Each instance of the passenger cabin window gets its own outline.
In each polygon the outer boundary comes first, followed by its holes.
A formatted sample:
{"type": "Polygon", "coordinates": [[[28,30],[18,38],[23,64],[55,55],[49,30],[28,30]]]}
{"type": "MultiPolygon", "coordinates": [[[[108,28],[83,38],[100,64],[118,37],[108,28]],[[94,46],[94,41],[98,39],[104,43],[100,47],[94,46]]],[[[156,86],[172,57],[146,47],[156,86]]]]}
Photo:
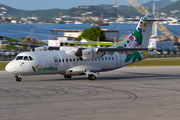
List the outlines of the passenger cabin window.
{"type": "Polygon", "coordinates": [[[57,66],[58,66],[59,62],[58,64],[58,58],[56,57],[52,58],[54,59],[54,65],[57,66]]]}
{"type": "Polygon", "coordinates": [[[74,63],[75,62],[75,58],[73,58],[74,63]]]}
{"type": "Polygon", "coordinates": [[[53,59],[55,60],[53,61],[57,63],[59,61],[57,59],[53,59]]]}
{"type": "Polygon", "coordinates": [[[59,62],[61,62],[61,59],[59,59],[59,62]]]}
{"type": "Polygon", "coordinates": [[[112,57],[112,60],[114,60],[114,57],[112,57]]]}

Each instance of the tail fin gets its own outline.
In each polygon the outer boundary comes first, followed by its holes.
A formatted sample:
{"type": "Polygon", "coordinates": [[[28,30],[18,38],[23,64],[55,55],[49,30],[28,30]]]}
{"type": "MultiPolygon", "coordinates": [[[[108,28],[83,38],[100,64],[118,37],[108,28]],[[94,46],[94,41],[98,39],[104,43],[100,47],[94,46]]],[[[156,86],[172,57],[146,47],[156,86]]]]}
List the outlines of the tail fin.
{"type": "Polygon", "coordinates": [[[126,39],[123,43],[115,45],[116,46],[112,46],[109,48],[147,48],[148,46],[150,36],[152,31],[152,27],[154,18],[154,15],[152,14],[147,14],[143,16],[140,20],[135,31],[126,39]]]}

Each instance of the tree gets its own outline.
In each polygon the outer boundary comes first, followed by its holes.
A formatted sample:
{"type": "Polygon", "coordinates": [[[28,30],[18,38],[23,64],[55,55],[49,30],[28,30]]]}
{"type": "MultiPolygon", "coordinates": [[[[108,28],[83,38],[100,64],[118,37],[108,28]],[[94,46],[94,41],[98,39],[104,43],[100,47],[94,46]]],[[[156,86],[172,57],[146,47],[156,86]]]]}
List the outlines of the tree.
{"type": "MultiPolygon", "coordinates": [[[[8,50],[15,50],[19,48],[13,45],[8,44],[6,48],[8,50]]],[[[14,42],[17,43],[19,41],[14,39],[10,39],[9,38],[8,43],[14,42]]]]}
{"type": "Polygon", "coordinates": [[[83,30],[82,34],[78,37],[78,40],[80,40],[84,38],[94,41],[97,41],[97,38],[99,38],[99,41],[104,41],[106,38],[104,32],[98,27],[94,27],[87,29],[83,30]]]}

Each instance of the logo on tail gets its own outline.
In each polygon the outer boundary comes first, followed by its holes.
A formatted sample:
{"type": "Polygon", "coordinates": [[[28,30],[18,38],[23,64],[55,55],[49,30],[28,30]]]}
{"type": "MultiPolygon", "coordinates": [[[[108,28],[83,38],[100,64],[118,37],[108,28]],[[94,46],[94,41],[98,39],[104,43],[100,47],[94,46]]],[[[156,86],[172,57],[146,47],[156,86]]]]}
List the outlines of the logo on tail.
{"type": "Polygon", "coordinates": [[[147,15],[147,14],[141,18],[136,28],[131,35],[128,36],[128,37],[123,43],[115,45],[116,46],[112,46],[109,48],[146,48],[148,45],[149,40],[151,33],[152,25],[153,21],[151,21],[151,20],[155,19],[152,17],[155,15],[147,15]],[[148,19],[149,21],[147,21],[148,19]]]}

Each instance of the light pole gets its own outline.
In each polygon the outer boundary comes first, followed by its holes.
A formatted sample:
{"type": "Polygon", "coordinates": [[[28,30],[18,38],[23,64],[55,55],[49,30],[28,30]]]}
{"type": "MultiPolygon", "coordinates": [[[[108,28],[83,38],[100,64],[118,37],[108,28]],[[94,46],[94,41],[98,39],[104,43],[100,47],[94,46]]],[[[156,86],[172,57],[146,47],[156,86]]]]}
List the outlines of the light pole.
{"type": "Polygon", "coordinates": [[[118,8],[117,4],[117,0],[115,0],[115,5],[113,6],[114,8],[115,13],[114,16],[114,27],[116,30],[116,24],[117,12],[117,6],[118,8]]]}
{"type": "Polygon", "coordinates": [[[33,39],[33,32],[36,28],[38,26],[34,25],[31,25],[31,35],[30,33],[31,42],[33,39]]]}

